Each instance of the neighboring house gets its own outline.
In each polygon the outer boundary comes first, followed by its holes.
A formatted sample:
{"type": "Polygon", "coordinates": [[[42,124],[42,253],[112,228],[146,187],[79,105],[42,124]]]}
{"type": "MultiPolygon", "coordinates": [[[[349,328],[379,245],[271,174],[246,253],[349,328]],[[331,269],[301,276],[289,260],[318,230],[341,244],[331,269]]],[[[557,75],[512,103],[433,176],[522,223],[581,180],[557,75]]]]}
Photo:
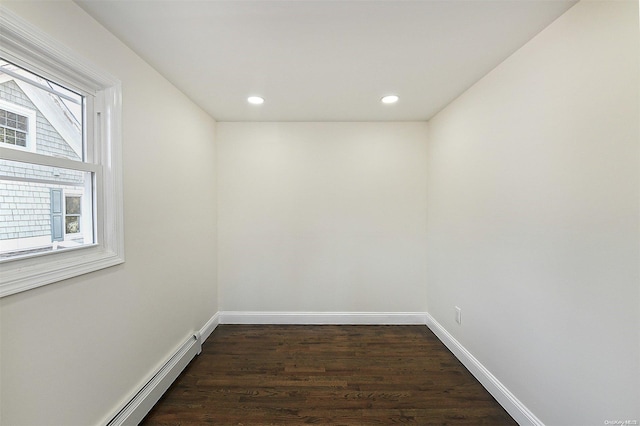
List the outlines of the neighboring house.
{"type": "MultiPolygon", "coordinates": [[[[0,258],[70,246],[90,242],[93,233],[91,222],[91,179],[85,177],[82,172],[0,159],[0,258]]],[[[83,160],[83,141],[81,117],[81,96],[69,92],[47,81],[5,62],[0,68],[0,147],[9,148],[75,160],[83,160]]]]}

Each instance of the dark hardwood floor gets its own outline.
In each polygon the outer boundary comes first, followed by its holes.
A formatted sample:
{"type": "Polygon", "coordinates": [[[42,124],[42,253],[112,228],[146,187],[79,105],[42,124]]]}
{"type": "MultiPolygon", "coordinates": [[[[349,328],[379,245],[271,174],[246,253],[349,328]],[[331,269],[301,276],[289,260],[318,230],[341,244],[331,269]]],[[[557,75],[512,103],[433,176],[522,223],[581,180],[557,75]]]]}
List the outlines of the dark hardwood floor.
{"type": "Polygon", "coordinates": [[[426,326],[264,326],[220,325],[203,346],[203,352],[189,365],[143,421],[142,425],[299,425],[304,424],[357,425],[387,425],[401,423],[424,425],[518,425],[435,336],[426,326]]]}

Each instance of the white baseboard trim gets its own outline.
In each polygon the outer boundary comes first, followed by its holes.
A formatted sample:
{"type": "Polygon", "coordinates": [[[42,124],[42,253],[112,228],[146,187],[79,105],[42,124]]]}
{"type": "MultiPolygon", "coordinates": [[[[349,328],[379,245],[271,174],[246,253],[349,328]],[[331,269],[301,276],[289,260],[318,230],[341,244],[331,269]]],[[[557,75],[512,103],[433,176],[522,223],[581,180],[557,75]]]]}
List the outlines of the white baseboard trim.
{"type": "Polygon", "coordinates": [[[519,400],[485,367],[459,342],[439,323],[429,314],[425,314],[427,326],[463,364],[501,405],[516,421],[521,426],[544,426],[544,423],[540,420],[519,400]]]}
{"type": "Polygon", "coordinates": [[[199,331],[201,338],[201,345],[205,342],[211,334],[220,323],[220,316],[219,312],[215,312],[217,313],[211,318],[207,322],[199,331]]]}
{"type": "Polygon", "coordinates": [[[405,312],[401,313],[393,312],[374,313],[368,312],[267,312],[245,311],[220,311],[219,324],[280,324],[305,325],[422,325],[426,323],[425,312],[405,312]]]}

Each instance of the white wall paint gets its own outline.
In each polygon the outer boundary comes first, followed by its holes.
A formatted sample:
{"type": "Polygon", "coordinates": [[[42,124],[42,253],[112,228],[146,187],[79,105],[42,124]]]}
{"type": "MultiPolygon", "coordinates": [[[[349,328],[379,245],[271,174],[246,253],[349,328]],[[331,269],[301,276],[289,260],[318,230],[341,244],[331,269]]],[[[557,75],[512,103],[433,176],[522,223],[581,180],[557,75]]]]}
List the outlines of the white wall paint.
{"type": "Polygon", "coordinates": [[[402,312],[424,311],[426,307],[425,278],[426,174],[426,123],[217,123],[218,162],[220,307],[225,311],[402,312]]]}
{"type": "Polygon", "coordinates": [[[602,425],[607,420],[640,420],[639,262],[639,127],[638,2],[610,2],[582,1],[565,14],[430,121],[428,159],[428,311],[483,364],[547,425],[602,425]],[[454,322],[454,305],[462,307],[462,326],[454,322]]]}
{"type": "Polygon", "coordinates": [[[0,391],[2,425],[86,425],[102,423],[193,331],[200,329],[217,310],[215,218],[216,214],[214,155],[215,122],[72,2],[4,2],[6,6],[123,81],[123,138],[125,190],[126,264],[1,299],[0,304],[0,325],[2,385],[0,391]]]}

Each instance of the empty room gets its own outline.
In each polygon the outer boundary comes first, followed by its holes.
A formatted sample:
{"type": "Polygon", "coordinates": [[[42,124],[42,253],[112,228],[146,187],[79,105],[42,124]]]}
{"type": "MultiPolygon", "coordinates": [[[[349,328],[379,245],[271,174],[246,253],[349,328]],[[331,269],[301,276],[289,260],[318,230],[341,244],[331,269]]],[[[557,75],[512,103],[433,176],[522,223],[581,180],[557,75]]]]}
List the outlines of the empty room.
{"type": "Polygon", "coordinates": [[[3,0],[0,4],[0,424],[4,426],[377,424],[569,426],[640,425],[640,46],[638,0],[155,0],[90,0],[62,1],[3,0]]]}

